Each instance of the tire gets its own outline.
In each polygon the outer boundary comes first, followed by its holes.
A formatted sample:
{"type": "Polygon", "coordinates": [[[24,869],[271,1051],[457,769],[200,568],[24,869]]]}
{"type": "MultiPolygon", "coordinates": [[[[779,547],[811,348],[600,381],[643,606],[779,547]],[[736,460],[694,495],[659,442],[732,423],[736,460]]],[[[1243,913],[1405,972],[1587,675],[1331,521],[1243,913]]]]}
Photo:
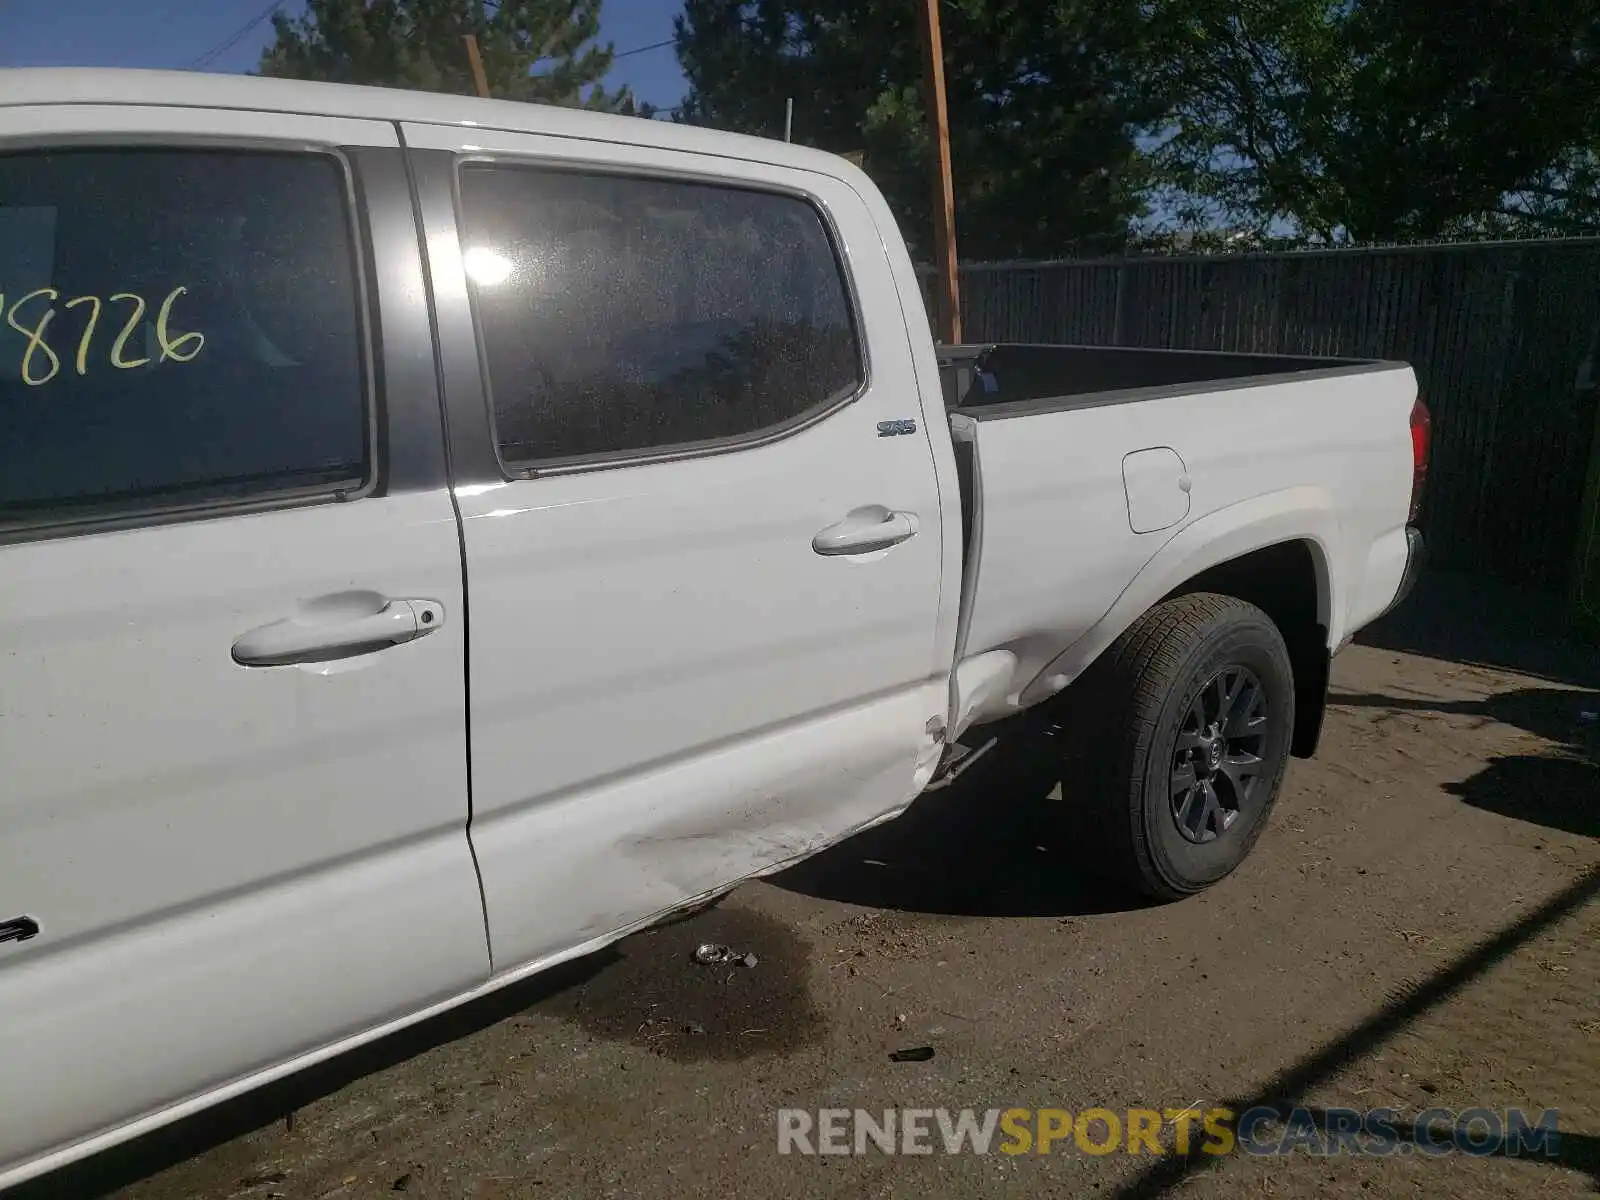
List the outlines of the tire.
{"type": "Polygon", "coordinates": [[[1062,719],[1065,737],[1063,796],[1080,807],[1084,848],[1090,867],[1155,899],[1172,900],[1196,893],[1226,877],[1243,861],[1264,828],[1282,782],[1294,730],[1294,678],[1288,651],[1277,627],[1261,609],[1234,597],[1194,592],[1155,606],[1101,655],[1068,691],[1062,719]]]}

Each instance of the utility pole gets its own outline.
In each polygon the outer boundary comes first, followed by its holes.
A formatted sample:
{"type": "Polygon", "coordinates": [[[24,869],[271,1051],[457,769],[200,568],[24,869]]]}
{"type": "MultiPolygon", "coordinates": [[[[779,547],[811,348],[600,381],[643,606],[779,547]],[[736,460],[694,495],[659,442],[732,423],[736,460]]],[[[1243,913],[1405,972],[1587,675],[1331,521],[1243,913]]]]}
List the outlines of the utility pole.
{"type": "Polygon", "coordinates": [[[465,34],[463,38],[468,59],[478,95],[483,98],[490,98],[490,92],[477,40],[474,34],[465,34]]]}
{"type": "Polygon", "coordinates": [[[792,97],[786,98],[784,132],[784,140],[786,143],[792,141],[792,125],[794,101],[792,97]]]}
{"type": "Polygon", "coordinates": [[[937,299],[936,336],[948,345],[961,342],[961,330],[958,269],[952,173],[941,32],[937,0],[918,0],[921,33],[926,63],[926,101],[933,142],[936,150],[933,180],[934,247],[940,287],[937,299]]]}

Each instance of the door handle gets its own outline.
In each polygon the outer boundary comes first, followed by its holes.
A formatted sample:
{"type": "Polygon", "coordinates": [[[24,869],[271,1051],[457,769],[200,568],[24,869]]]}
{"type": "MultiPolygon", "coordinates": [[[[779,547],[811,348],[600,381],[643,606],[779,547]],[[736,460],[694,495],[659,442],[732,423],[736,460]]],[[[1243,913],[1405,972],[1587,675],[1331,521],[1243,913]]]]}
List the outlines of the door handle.
{"type": "Polygon", "coordinates": [[[232,658],[242,666],[270,666],[322,661],[374,652],[429,634],[444,624],[444,608],[438,601],[418,599],[389,600],[373,593],[357,592],[324,597],[304,605],[296,615],[249,631],[233,643],[232,658]]]}
{"type": "Polygon", "coordinates": [[[845,518],[817,533],[812,542],[814,552],[826,556],[865,554],[890,547],[910,539],[918,532],[917,517],[911,513],[891,510],[878,504],[852,510],[845,518]]]}

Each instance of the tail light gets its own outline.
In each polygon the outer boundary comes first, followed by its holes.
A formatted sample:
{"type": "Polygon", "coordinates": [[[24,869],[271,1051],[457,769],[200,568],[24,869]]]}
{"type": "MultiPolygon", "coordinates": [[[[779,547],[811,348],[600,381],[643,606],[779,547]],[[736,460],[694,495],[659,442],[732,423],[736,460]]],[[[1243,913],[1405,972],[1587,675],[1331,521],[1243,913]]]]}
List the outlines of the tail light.
{"type": "Polygon", "coordinates": [[[1410,429],[1413,453],[1413,481],[1408,522],[1414,524],[1419,516],[1431,449],[1431,417],[1428,409],[1420,397],[1415,400],[1410,417],[1410,429]]]}

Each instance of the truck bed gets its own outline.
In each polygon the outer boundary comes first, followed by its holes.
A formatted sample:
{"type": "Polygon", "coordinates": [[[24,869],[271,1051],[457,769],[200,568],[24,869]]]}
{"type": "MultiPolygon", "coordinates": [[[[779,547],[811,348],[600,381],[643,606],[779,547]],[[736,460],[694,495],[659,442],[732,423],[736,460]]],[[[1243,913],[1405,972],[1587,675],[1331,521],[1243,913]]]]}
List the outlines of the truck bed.
{"type": "Polygon", "coordinates": [[[969,706],[979,720],[1007,715],[1071,681],[1128,622],[1205,566],[1280,540],[1293,540],[1329,589],[1321,619],[1330,647],[1379,614],[1395,596],[1409,558],[1406,526],[1412,478],[1408,420],[1417,391],[1412,370],[1401,364],[1339,359],[1063,346],[996,345],[937,348],[960,485],[964,526],[962,614],[957,653],[960,669],[984,695],[969,706]]]}
{"type": "Polygon", "coordinates": [[[1386,364],[1356,359],[1116,347],[1013,344],[976,344],[938,347],[941,378],[947,407],[980,419],[1137,400],[1200,389],[1211,391],[1384,368],[1386,364]]]}

